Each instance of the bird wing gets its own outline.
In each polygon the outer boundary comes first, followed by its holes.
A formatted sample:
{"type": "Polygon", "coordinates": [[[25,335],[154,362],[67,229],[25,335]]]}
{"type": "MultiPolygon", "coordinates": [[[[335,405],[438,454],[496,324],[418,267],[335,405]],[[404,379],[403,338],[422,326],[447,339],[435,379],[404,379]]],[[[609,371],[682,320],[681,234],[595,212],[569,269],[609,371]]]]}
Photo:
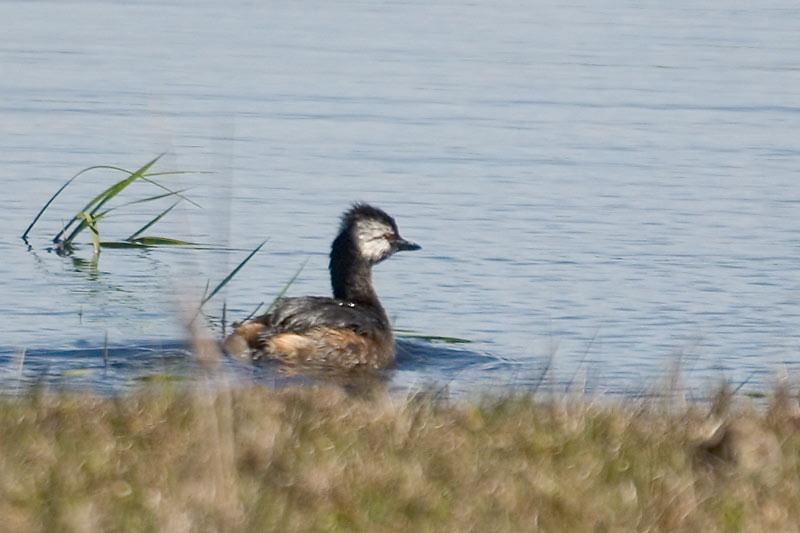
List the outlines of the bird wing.
{"type": "Polygon", "coordinates": [[[300,333],[319,327],[325,327],[341,329],[349,329],[362,334],[386,327],[381,314],[371,307],[326,297],[298,297],[280,299],[273,310],[257,319],[267,327],[267,335],[289,332],[300,333]]]}

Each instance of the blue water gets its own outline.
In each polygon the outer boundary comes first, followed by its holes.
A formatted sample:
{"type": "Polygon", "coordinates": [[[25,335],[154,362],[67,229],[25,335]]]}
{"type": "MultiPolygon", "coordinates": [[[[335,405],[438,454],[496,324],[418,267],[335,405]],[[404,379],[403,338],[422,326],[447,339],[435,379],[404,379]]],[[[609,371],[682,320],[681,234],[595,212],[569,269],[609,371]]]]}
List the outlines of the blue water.
{"type": "MultiPolygon", "coordinates": [[[[114,390],[156,375],[192,375],[193,364],[182,346],[181,309],[226,275],[262,239],[269,243],[206,308],[213,325],[226,301],[228,318],[242,317],[278,293],[305,260],[309,262],[288,294],[328,294],[326,255],[341,211],[353,200],[371,201],[395,215],[403,235],[424,245],[422,251],[395,257],[375,269],[377,289],[398,329],[469,339],[469,344],[447,345],[408,340],[390,384],[401,390],[441,382],[458,391],[537,384],[548,367],[547,383],[627,393],[656,384],[680,359],[687,388],[701,390],[723,378],[750,388],[768,387],[780,374],[796,375],[800,358],[800,276],[798,272],[800,196],[800,6],[788,0],[760,2],[496,2],[481,4],[435,1],[422,3],[328,2],[101,2],[59,3],[0,2],[0,184],[0,366],[5,387],[40,379],[114,390]],[[183,203],[149,231],[211,246],[196,249],[106,250],[95,263],[88,243],[68,259],[48,252],[49,239],[90,196],[119,176],[101,172],[84,175],[53,206],[32,233],[30,250],[18,238],[43,202],[71,175],[89,165],[110,164],[133,168],[166,151],[156,169],[210,171],[163,178],[172,187],[183,188],[203,209],[183,203]]],[[[130,234],[167,204],[130,206],[100,223],[101,236],[113,240],[130,234]]],[[[158,193],[144,184],[126,191],[126,200],[158,193]]]]}

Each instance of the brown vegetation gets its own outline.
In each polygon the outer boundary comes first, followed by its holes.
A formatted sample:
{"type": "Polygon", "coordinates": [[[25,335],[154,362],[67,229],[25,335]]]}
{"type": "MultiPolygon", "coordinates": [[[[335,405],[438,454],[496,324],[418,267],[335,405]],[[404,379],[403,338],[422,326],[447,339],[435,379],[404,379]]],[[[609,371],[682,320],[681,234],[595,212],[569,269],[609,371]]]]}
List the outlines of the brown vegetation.
{"type": "Polygon", "coordinates": [[[380,392],[352,396],[332,387],[275,391],[260,388],[227,390],[147,389],[133,395],[113,398],[64,393],[38,393],[0,400],[0,529],[7,531],[303,531],[312,530],[429,531],[737,531],[792,531],[800,521],[800,442],[795,400],[780,390],[769,409],[735,406],[711,412],[697,405],[674,409],[656,402],[616,402],[569,398],[545,401],[529,395],[453,403],[424,396],[403,399],[380,392]]]}

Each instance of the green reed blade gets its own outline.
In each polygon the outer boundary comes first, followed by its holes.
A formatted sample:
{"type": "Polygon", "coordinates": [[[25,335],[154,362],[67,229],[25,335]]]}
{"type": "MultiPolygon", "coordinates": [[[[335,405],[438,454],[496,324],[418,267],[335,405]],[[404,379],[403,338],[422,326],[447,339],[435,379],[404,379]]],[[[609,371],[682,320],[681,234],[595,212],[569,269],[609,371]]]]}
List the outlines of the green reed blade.
{"type": "Polygon", "coordinates": [[[155,236],[143,236],[128,240],[130,242],[146,246],[194,246],[196,243],[171,238],[155,236]]]}
{"type": "MultiPolygon", "coordinates": [[[[111,186],[98,196],[92,203],[92,204],[96,203],[92,209],[93,214],[97,212],[104,205],[120,193],[131,184],[138,179],[147,179],[145,176],[146,171],[164,155],[161,154],[146,164],[130,174],[130,176],[122,180],[111,186]]],[[[165,188],[168,192],[170,190],[165,188]]]]}
{"type": "Polygon", "coordinates": [[[149,172],[146,174],[148,177],[163,176],[179,175],[196,174],[212,174],[215,172],[209,171],[163,171],[159,172],[149,172]]]}
{"type": "Polygon", "coordinates": [[[249,320],[258,313],[259,310],[263,307],[265,302],[262,302],[258,304],[258,305],[253,311],[242,320],[242,322],[245,322],[249,320]]]}
{"type": "Polygon", "coordinates": [[[300,266],[294,274],[278,293],[268,308],[266,312],[267,314],[274,308],[277,303],[286,293],[291,286],[297,279],[309,261],[308,257],[300,266]]]}
{"type": "Polygon", "coordinates": [[[194,247],[199,245],[197,243],[164,237],[152,236],[143,236],[130,241],[129,240],[121,241],[101,241],[100,246],[104,248],[117,249],[130,249],[145,248],[163,246],[190,246],[194,247]]]}
{"type": "MultiPolygon", "coordinates": [[[[185,188],[176,191],[172,191],[157,195],[124,203],[107,209],[96,214],[94,218],[99,218],[119,209],[122,208],[137,204],[146,203],[173,196],[178,196],[182,200],[186,199],[188,202],[194,203],[186,197],[180,194],[192,188],[185,188]]],[[[80,228],[71,234],[72,239],[84,228],[80,228]]]]}
{"type": "Polygon", "coordinates": [[[169,192],[157,195],[135,200],[124,203],[110,208],[105,210],[97,215],[105,215],[111,212],[128,206],[156,201],[167,197],[174,196],[187,191],[192,188],[184,188],[174,192],[169,192]]]}
{"type": "MultiPolygon", "coordinates": [[[[142,174],[141,179],[167,191],[171,194],[176,195],[186,201],[199,208],[203,207],[187,197],[181,195],[180,193],[186,190],[180,191],[173,191],[170,189],[152,179],[152,177],[161,176],[181,175],[186,174],[211,174],[214,172],[204,171],[164,171],[160,172],[146,172],[142,174]]],[[[100,168],[118,171],[129,175],[129,176],[139,171],[132,171],[118,166],[104,165],[105,166],[93,167],[91,168],[100,168]]],[[[157,160],[165,154],[161,153],[156,160],[157,160]]]]}
{"type": "Polygon", "coordinates": [[[133,242],[123,241],[101,241],[100,244],[101,248],[118,249],[136,249],[147,248],[146,245],[133,242]]]}
{"type": "MultiPolygon", "coordinates": [[[[141,179],[151,183],[169,192],[165,194],[127,203],[122,205],[127,205],[143,202],[174,195],[186,200],[199,207],[199,205],[181,194],[181,191],[174,191],[150,179],[146,178],[144,172],[162,156],[160,156],[139,169],[130,174],[130,176],[114,184],[92,200],[87,206],[95,204],[90,213],[96,220],[117,208],[123,206],[118,206],[101,212],[97,211],[104,205],[137,179],[141,179]]],[[[87,226],[85,221],[81,220],[78,225],[63,242],[67,245],[71,244],[74,240],[87,226]]],[[[53,239],[55,243],[62,234],[64,230],[53,239]]],[[[77,218],[75,218],[65,227],[68,227],[77,218]]]]}
{"type": "MultiPolygon", "coordinates": [[[[79,223],[66,239],[65,239],[60,243],[64,246],[71,246],[75,238],[84,230],[88,227],[88,222],[81,217],[76,215],[77,219],[79,223]]],[[[95,224],[100,220],[108,213],[114,209],[109,209],[98,213],[91,212],[90,214],[95,224]]],[[[55,238],[53,242],[59,242],[55,238]]]]}
{"type": "MultiPolygon", "coordinates": [[[[68,186],[80,176],[91,171],[98,170],[119,170],[115,167],[106,165],[97,165],[95,166],[87,167],[74,175],[69,179],[54,193],[36,215],[21,237],[23,240],[27,240],[27,236],[44,213],[52,203],[63,191],[68,186]]],[[[67,230],[64,227],[62,234],[67,230]]]]}
{"type": "Polygon", "coordinates": [[[457,337],[421,334],[405,329],[395,328],[394,332],[397,336],[402,338],[422,340],[428,342],[439,342],[447,344],[462,344],[473,343],[474,341],[467,339],[457,337]]]}
{"type": "MultiPolygon", "coordinates": [[[[86,212],[95,215],[102,206],[118,194],[136,180],[141,178],[144,173],[164,155],[161,154],[125,178],[112,185],[89,201],[80,212],[86,212]]],[[[68,229],[76,222],[82,219],[76,214],[54,238],[52,242],[58,242],[68,229]]],[[[74,239],[87,225],[79,225],[79,229],[73,232],[64,242],[69,245],[74,239]]]]}
{"type": "Polygon", "coordinates": [[[266,239],[253,250],[249,253],[247,257],[217,285],[209,294],[202,299],[200,306],[201,307],[215,296],[245,265],[266,243],[270,239],[266,239]]]}
{"type": "MultiPolygon", "coordinates": [[[[191,174],[215,174],[211,171],[163,171],[159,172],[148,172],[144,174],[144,177],[149,178],[164,176],[182,175],[191,174]]],[[[129,175],[135,171],[116,166],[105,165],[100,167],[94,167],[96,168],[100,168],[118,171],[129,175]]],[[[162,157],[165,154],[161,154],[162,157]]]]}
{"type": "Polygon", "coordinates": [[[126,240],[131,241],[135,240],[139,235],[154,225],[172,210],[179,204],[181,200],[178,200],[155,217],[127,238],[126,240]]]}
{"type": "MultiPolygon", "coordinates": [[[[94,165],[81,170],[70,178],[53,194],[39,211],[21,236],[22,240],[27,241],[28,236],[41,217],[60,194],[73,182],[79,177],[84,174],[96,170],[112,170],[122,172],[131,176],[138,172],[112,165],[94,165]]],[[[167,191],[169,195],[175,195],[198,207],[201,207],[197,203],[186,197],[181,194],[185,189],[177,191],[173,191],[164,186],[152,179],[154,177],[186,174],[195,173],[212,173],[205,171],[172,171],[156,172],[150,173],[145,171],[141,173],[141,178],[167,191]]],[[[77,216],[71,219],[67,225],[63,227],[61,232],[52,240],[57,243],[66,233],[69,228],[75,223],[81,221],[77,216]]],[[[83,211],[88,211],[90,207],[102,197],[107,190],[96,197],[84,207],[83,211]]],[[[161,154],[146,166],[148,168],[165,154],[161,154]]]]}
{"type": "Polygon", "coordinates": [[[143,175],[141,178],[142,180],[152,184],[186,201],[196,207],[202,209],[202,206],[184,195],[180,194],[180,191],[174,191],[171,189],[148,177],[150,175],[143,175]]]}
{"type": "Polygon", "coordinates": [[[77,216],[83,220],[90,231],[94,253],[95,255],[99,255],[100,251],[100,246],[99,233],[97,229],[95,221],[91,215],[91,214],[81,211],[77,216]]]}
{"type": "MultiPolygon", "coordinates": [[[[65,239],[60,243],[65,246],[70,246],[79,233],[81,233],[88,226],[86,221],[80,217],[76,217],[78,221],[79,219],[79,223],[66,239],[65,239]]],[[[58,243],[58,236],[52,241],[58,243]]]]}
{"type": "Polygon", "coordinates": [[[203,297],[202,295],[201,300],[205,299],[206,295],[207,296],[210,285],[210,279],[207,279],[203,292],[203,297]]]}
{"type": "Polygon", "coordinates": [[[90,223],[96,227],[97,222],[103,218],[107,212],[107,211],[96,214],[81,212],[91,217],[91,221],[80,215],[80,213],[76,216],[79,221],[78,226],[73,231],[68,238],[58,244],[64,247],[71,247],[73,242],[77,235],[85,229],[90,228],[90,223]]]}

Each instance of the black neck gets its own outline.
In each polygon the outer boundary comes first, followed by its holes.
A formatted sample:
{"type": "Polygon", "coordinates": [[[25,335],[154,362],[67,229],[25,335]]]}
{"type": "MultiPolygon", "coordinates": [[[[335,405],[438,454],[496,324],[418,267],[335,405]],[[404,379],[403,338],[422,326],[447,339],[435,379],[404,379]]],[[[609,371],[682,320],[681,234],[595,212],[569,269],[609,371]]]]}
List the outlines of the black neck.
{"type": "Polygon", "coordinates": [[[371,265],[357,254],[356,247],[348,231],[343,231],[334,241],[332,247],[329,266],[334,298],[352,302],[370,305],[381,309],[381,307],[372,284],[371,265]]]}

